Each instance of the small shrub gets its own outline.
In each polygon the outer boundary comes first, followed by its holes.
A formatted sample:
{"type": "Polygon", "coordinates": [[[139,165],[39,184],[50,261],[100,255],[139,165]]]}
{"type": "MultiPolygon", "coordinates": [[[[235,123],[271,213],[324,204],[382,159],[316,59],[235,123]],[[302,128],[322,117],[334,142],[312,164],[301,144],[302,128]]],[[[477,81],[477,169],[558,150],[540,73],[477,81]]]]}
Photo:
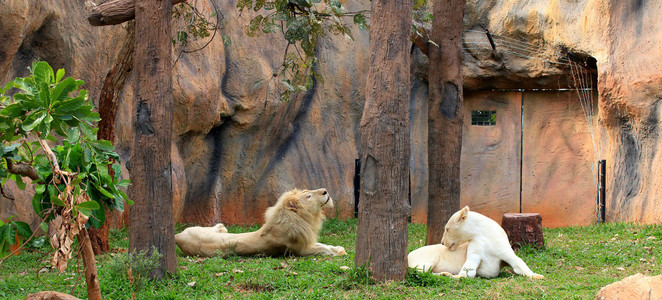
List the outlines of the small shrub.
{"type": "Polygon", "coordinates": [[[112,282],[119,282],[123,285],[130,285],[134,290],[133,292],[137,292],[149,282],[152,278],[152,272],[160,266],[159,260],[162,256],[155,247],[151,251],[127,252],[119,253],[105,264],[105,268],[108,273],[105,277],[112,282]]]}

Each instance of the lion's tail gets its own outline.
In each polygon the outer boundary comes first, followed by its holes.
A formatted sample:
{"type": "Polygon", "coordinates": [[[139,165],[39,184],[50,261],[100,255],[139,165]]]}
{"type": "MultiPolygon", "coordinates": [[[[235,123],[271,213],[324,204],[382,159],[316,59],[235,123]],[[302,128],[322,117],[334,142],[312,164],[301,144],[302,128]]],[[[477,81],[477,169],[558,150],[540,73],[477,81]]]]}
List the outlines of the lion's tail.
{"type": "Polygon", "coordinates": [[[221,233],[227,233],[228,231],[226,227],[221,223],[218,223],[213,227],[214,231],[221,233]]]}

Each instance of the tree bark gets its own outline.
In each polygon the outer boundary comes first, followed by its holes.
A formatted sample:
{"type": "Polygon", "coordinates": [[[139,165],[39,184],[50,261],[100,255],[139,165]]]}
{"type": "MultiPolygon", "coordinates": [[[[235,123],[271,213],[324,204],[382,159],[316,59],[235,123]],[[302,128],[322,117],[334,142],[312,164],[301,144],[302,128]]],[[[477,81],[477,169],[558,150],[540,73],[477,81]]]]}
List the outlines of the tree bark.
{"type": "Polygon", "coordinates": [[[102,300],[101,295],[98,276],[94,254],[87,231],[88,230],[82,229],[78,235],[78,240],[81,246],[85,276],[87,288],[88,295],[88,299],[93,300],[102,300]]]}
{"type": "MultiPolygon", "coordinates": [[[[114,67],[108,72],[101,91],[99,101],[99,110],[101,119],[98,124],[99,130],[97,133],[97,138],[107,140],[113,142],[115,138],[114,133],[114,125],[119,102],[118,103],[119,96],[133,67],[133,61],[135,38],[134,40],[135,33],[134,24],[130,23],[127,29],[127,37],[114,67]]],[[[106,220],[100,229],[89,228],[89,234],[93,249],[95,254],[100,254],[109,251],[109,230],[112,225],[110,222],[115,211],[105,209],[106,220]]],[[[109,166],[109,173],[113,176],[113,171],[109,166]]]]}
{"type": "Polygon", "coordinates": [[[356,255],[355,264],[359,266],[368,264],[374,278],[378,280],[403,280],[407,270],[407,218],[409,214],[408,197],[410,144],[409,140],[410,66],[410,59],[411,1],[403,0],[373,0],[372,5],[372,23],[370,29],[370,64],[366,86],[366,99],[360,126],[361,137],[360,154],[362,162],[356,255]]]}
{"type": "MultiPolygon", "coordinates": [[[[91,10],[90,14],[88,17],[88,22],[93,26],[116,25],[131,20],[135,18],[135,4],[136,0],[113,0],[94,6],[91,10]]],[[[185,0],[172,0],[172,5],[178,4],[187,1],[185,0]]]]}
{"type": "Polygon", "coordinates": [[[429,192],[427,222],[427,244],[439,244],[443,234],[443,228],[452,214],[460,208],[460,157],[461,153],[463,117],[462,112],[463,97],[462,92],[462,64],[461,53],[462,23],[466,0],[434,0],[433,5],[433,14],[434,22],[429,38],[440,46],[429,46],[429,59],[428,132],[428,144],[429,192]]]}
{"type": "Polygon", "coordinates": [[[130,224],[129,231],[130,250],[152,252],[152,245],[161,253],[160,267],[154,270],[153,277],[162,278],[169,272],[174,273],[177,269],[174,238],[173,203],[171,168],[171,153],[173,110],[171,75],[172,66],[170,33],[171,29],[171,0],[145,0],[136,2],[135,17],[136,38],[133,73],[134,73],[136,97],[133,105],[135,114],[133,122],[133,144],[130,161],[127,165],[131,173],[131,183],[129,193],[134,202],[129,213],[130,224]]]}

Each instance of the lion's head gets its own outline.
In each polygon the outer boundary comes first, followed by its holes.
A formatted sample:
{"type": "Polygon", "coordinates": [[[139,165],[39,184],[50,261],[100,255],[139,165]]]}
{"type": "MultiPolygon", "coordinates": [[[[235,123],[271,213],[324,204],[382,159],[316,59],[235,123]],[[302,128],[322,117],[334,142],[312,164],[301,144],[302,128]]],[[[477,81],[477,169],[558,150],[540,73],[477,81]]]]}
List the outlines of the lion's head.
{"type": "Polygon", "coordinates": [[[319,223],[324,219],[323,208],[333,208],[335,204],[325,188],[314,190],[300,190],[296,189],[283,193],[278,199],[275,205],[266,210],[265,219],[267,224],[275,218],[279,219],[284,218],[290,218],[297,216],[312,224],[319,223]]]}
{"type": "Polygon", "coordinates": [[[468,206],[467,206],[453,214],[445,226],[445,230],[442,239],[441,243],[452,251],[460,244],[467,241],[470,237],[467,231],[466,222],[469,216],[470,210],[468,206]]]}
{"type": "Polygon", "coordinates": [[[335,204],[325,188],[314,190],[301,190],[295,189],[284,193],[280,196],[275,205],[267,209],[265,213],[265,225],[269,227],[275,227],[285,231],[292,241],[306,245],[316,241],[317,235],[325,218],[324,213],[324,208],[332,208],[335,204]]]}

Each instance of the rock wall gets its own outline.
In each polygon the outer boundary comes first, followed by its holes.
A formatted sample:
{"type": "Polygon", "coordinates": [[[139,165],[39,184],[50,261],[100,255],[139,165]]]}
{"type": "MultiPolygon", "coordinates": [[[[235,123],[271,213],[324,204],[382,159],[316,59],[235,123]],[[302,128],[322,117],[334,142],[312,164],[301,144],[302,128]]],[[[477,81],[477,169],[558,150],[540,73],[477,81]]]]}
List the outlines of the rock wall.
{"type": "MultiPolygon", "coordinates": [[[[282,192],[292,188],[327,188],[338,204],[331,216],[351,217],[354,208],[353,191],[354,159],[358,157],[359,125],[363,105],[368,43],[367,31],[354,30],[354,42],[339,36],[325,36],[318,45],[319,71],[326,80],[316,83],[311,90],[288,102],[278,101],[275,80],[269,80],[274,69],[281,63],[285,41],[277,36],[246,37],[243,30],[253,12],[238,13],[235,1],[213,0],[222,12],[224,25],[219,34],[228,36],[232,42],[226,45],[219,36],[201,51],[190,53],[173,52],[173,97],[175,104],[173,143],[173,180],[176,219],[181,222],[208,224],[220,221],[247,224],[261,221],[263,212],[282,192]]],[[[479,38],[482,26],[495,34],[543,47],[558,58],[563,48],[595,57],[598,70],[598,156],[607,159],[608,187],[608,221],[660,222],[662,216],[662,203],[654,201],[662,192],[659,149],[662,145],[658,140],[660,85],[660,47],[662,43],[662,24],[655,19],[662,10],[662,4],[654,1],[582,0],[468,0],[465,18],[466,36],[479,38]]],[[[66,68],[68,75],[85,80],[92,99],[98,98],[103,80],[112,67],[127,36],[126,25],[92,27],[87,22],[83,1],[26,1],[0,0],[0,81],[5,82],[16,76],[24,76],[33,59],[46,60],[57,68],[66,68]]],[[[556,88],[567,85],[568,70],[549,63],[549,52],[530,59],[503,51],[496,54],[466,48],[464,72],[466,92],[497,88],[556,88]]],[[[427,61],[413,50],[412,94],[412,204],[414,220],[424,221],[427,195],[425,108],[427,61]]],[[[125,164],[129,159],[133,90],[130,77],[122,92],[116,122],[116,146],[125,164]]],[[[21,194],[8,186],[17,200],[0,199],[0,219],[12,214],[27,216],[30,210],[29,193],[21,194]]],[[[348,1],[343,4],[349,10],[368,9],[369,2],[348,1]]],[[[208,14],[213,9],[209,1],[194,1],[199,9],[208,14]]],[[[192,42],[191,48],[202,46],[206,40],[192,42]]]]}

